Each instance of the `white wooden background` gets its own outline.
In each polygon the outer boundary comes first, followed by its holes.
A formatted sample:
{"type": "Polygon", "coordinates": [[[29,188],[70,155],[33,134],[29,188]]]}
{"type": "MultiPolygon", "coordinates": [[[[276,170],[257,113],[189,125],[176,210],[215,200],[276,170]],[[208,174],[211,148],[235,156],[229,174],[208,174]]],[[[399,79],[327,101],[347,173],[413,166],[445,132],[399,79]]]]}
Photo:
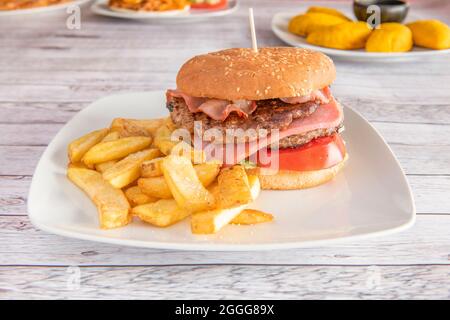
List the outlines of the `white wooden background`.
{"type": "MultiPolygon", "coordinates": [[[[46,16],[0,19],[0,298],[183,298],[187,299],[200,298],[375,298],[379,299],[408,298],[450,298],[450,55],[423,61],[396,63],[356,63],[335,60],[339,76],[332,90],[343,103],[359,111],[376,126],[392,147],[408,176],[417,205],[417,223],[409,230],[395,235],[325,247],[280,251],[243,253],[187,252],[130,248],[69,239],[36,230],[27,218],[26,199],[31,177],[39,157],[52,137],[74,114],[96,99],[123,91],[159,90],[174,86],[175,75],[183,61],[195,54],[223,48],[249,46],[246,11],[249,4],[255,8],[258,39],[261,46],[283,45],[270,31],[270,19],[275,12],[282,10],[298,10],[299,1],[242,1],[241,9],[231,16],[197,24],[157,25],[99,17],[84,9],[81,30],[67,30],[64,17],[46,16]],[[78,266],[81,277],[80,287],[70,284],[76,270],[67,266],[78,266]]],[[[429,1],[426,8],[412,8],[417,13],[450,19],[450,2],[429,1]]]]}

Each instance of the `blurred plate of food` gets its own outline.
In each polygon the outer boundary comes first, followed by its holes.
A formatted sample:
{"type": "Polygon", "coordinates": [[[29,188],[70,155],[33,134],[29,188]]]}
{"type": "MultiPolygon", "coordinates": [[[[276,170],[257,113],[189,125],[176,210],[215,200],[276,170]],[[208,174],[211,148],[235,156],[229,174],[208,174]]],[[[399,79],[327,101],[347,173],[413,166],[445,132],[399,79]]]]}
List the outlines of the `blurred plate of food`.
{"type": "Polygon", "coordinates": [[[0,16],[11,16],[27,14],[31,14],[52,12],[66,9],[67,7],[74,6],[80,6],[87,3],[92,0],[4,0],[0,2],[0,16]]]}
{"type": "Polygon", "coordinates": [[[228,15],[235,11],[238,7],[238,0],[165,0],[161,1],[157,0],[99,0],[92,5],[91,10],[97,14],[111,17],[129,19],[137,19],[162,22],[191,22],[196,20],[228,15]]]}
{"type": "Polygon", "coordinates": [[[340,6],[339,10],[329,7],[311,6],[297,12],[281,12],[274,15],[271,27],[276,36],[289,45],[317,50],[332,56],[356,60],[394,60],[415,59],[430,56],[442,55],[450,53],[450,28],[443,22],[435,19],[421,20],[412,13],[406,19],[405,24],[398,22],[382,22],[378,29],[371,29],[366,22],[356,20],[351,12],[351,6],[346,7],[340,6]]]}

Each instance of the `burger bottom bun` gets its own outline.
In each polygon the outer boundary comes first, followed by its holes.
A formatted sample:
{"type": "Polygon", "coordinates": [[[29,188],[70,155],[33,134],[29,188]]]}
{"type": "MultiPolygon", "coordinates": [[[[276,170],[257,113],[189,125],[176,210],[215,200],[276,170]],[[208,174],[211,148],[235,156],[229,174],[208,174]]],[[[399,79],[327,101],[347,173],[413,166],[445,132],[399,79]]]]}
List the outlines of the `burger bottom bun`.
{"type": "Polygon", "coordinates": [[[313,171],[295,171],[281,170],[275,174],[273,174],[262,168],[251,169],[247,170],[248,174],[254,174],[258,175],[262,189],[269,190],[289,190],[311,188],[325,183],[333,179],[344,167],[348,159],[348,154],[346,154],[344,160],[330,168],[313,171]]]}

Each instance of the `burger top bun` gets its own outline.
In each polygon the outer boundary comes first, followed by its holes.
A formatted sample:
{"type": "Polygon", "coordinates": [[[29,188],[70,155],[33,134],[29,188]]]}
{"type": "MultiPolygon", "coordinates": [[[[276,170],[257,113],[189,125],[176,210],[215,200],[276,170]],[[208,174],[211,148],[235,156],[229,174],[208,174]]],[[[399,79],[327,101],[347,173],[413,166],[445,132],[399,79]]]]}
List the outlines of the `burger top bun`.
{"type": "Polygon", "coordinates": [[[329,85],[334,81],[336,72],[332,60],[322,53],[306,49],[287,47],[270,47],[259,49],[257,53],[249,48],[234,48],[193,57],[182,66],[177,76],[177,88],[186,94],[197,97],[204,97],[231,100],[245,99],[250,100],[259,100],[300,96],[308,95],[315,90],[321,89],[329,85]]]}

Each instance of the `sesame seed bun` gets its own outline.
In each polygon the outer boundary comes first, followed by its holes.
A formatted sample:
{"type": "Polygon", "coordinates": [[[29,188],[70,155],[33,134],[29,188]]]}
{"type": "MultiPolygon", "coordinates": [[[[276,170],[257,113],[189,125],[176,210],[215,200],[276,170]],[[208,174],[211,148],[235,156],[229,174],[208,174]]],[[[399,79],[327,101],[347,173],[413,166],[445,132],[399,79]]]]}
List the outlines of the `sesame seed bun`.
{"type": "Polygon", "coordinates": [[[177,76],[177,88],[190,96],[234,100],[244,99],[251,100],[260,100],[308,95],[315,90],[321,89],[331,84],[335,78],[335,68],[331,59],[322,53],[306,49],[287,47],[272,47],[268,48],[260,48],[257,53],[248,48],[234,48],[193,57],[182,66],[177,76]]]}
{"type": "Polygon", "coordinates": [[[270,174],[262,168],[249,169],[246,173],[251,174],[258,175],[262,189],[269,190],[287,190],[311,188],[328,182],[330,181],[343,169],[348,158],[348,154],[346,154],[345,158],[339,163],[329,168],[315,171],[293,171],[281,170],[275,174],[270,174]]]}

